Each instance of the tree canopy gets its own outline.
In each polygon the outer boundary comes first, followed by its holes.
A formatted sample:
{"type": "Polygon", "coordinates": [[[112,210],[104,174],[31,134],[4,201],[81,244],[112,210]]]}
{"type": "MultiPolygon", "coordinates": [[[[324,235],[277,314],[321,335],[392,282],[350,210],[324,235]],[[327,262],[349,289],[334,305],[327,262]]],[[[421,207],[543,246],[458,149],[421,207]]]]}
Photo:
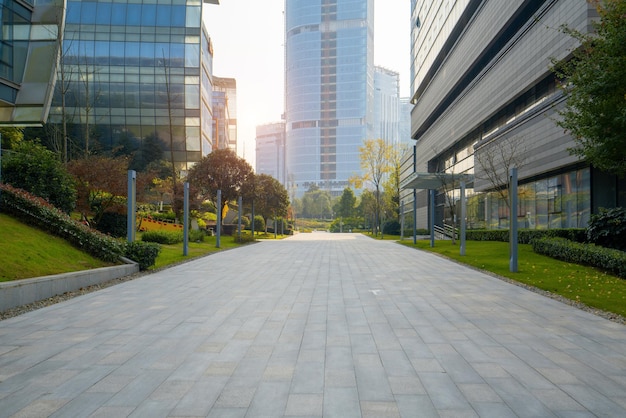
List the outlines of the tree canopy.
{"type": "Polygon", "coordinates": [[[193,185],[203,200],[209,200],[216,204],[217,202],[217,191],[221,189],[222,197],[222,210],[229,201],[234,201],[244,193],[245,186],[251,183],[254,175],[252,167],[243,159],[237,156],[234,151],[227,149],[218,149],[204,157],[195,165],[189,171],[188,178],[188,182],[193,185]]]}
{"type": "Polygon", "coordinates": [[[626,0],[595,1],[600,20],[594,24],[595,33],[587,34],[565,27],[564,31],[581,42],[581,46],[573,52],[573,57],[570,61],[554,63],[554,70],[563,81],[562,87],[567,95],[566,108],[558,113],[563,117],[556,123],[572,134],[576,142],[576,147],[570,150],[573,154],[584,158],[593,165],[598,168],[622,177],[626,175],[626,20],[626,0]]]}
{"type": "Polygon", "coordinates": [[[289,199],[288,192],[280,182],[271,176],[266,174],[255,175],[255,194],[254,198],[255,206],[255,212],[261,215],[264,219],[265,225],[267,225],[267,220],[271,217],[286,217],[289,206],[289,199]]]}

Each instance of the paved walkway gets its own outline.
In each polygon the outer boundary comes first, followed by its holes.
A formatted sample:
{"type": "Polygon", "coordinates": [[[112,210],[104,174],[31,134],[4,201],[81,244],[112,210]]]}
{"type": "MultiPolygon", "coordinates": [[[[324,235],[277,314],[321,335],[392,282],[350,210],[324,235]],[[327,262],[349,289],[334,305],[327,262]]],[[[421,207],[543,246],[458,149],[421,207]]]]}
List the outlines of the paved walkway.
{"type": "Polygon", "coordinates": [[[626,417],[626,327],[420,251],[351,234],[337,235],[313,232],[277,242],[264,242],[211,256],[0,322],[0,417],[308,417],[626,417]]]}

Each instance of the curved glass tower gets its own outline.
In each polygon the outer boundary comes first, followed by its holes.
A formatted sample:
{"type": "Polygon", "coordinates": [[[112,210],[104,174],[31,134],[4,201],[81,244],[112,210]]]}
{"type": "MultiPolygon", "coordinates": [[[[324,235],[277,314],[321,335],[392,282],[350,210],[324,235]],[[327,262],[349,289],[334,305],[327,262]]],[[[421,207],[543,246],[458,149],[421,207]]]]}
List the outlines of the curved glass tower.
{"type": "Polygon", "coordinates": [[[373,72],[374,0],[286,0],[286,55],[285,59],[286,95],[286,142],[288,187],[294,189],[298,198],[313,185],[338,196],[349,184],[348,178],[360,172],[359,148],[372,134],[373,72]]]}

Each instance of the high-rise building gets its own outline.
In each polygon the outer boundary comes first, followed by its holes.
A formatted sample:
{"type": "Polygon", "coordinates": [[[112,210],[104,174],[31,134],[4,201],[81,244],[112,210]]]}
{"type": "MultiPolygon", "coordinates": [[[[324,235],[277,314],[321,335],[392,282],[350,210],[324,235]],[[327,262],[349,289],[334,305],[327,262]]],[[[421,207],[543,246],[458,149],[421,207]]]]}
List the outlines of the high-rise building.
{"type": "Polygon", "coordinates": [[[379,138],[384,140],[389,144],[397,147],[408,143],[410,139],[410,132],[401,129],[406,128],[407,121],[410,125],[410,111],[403,103],[400,97],[400,82],[399,73],[376,65],[374,75],[374,99],[373,122],[373,138],[377,139],[379,138]]]}
{"type": "Polygon", "coordinates": [[[64,10],[64,1],[60,0],[45,1],[41,0],[20,1],[12,0],[3,0],[0,8],[0,90],[0,124],[17,125],[39,125],[46,121],[54,88],[56,66],[59,55],[58,39],[61,34],[65,15],[64,10]]]}
{"type": "Polygon", "coordinates": [[[285,164],[285,122],[279,122],[256,126],[256,174],[267,174],[273,177],[286,187],[285,164]]]}
{"type": "Polygon", "coordinates": [[[372,135],[373,89],[374,67],[373,62],[374,0],[324,0],[313,2],[309,0],[285,0],[286,24],[285,90],[286,94],[286,154],[288,187],[297,189],[296,195],[301,196],[313,184],[338,196],[348,186],[350,177],[361,173],[359,147],[372,135]]]}
{"type": "Polygon", "coordinates": [[[213,86],[214,90],[213,97],[213,114],[214,140],[213,149],[222,149],[227,148],[237,152],[237,127],[236,96],[236,80],[232,78],[213,77],[213,86]]]}
{"type": "MultiPolygon", "coordinates": [[[[79,152],[87,154],[93,149],[112,149],[122,142],[138,142],[149,136],[159,137],[169,160],[171,155],[177,169],[184,171],[211,151],[212,135],[212,49],[209,36],[202,23],[203,2],[195,0],[147,0],[142,2],[95,0],[90,1],[68,0],[66,21],[61,62],[59,66],[57,87],[49,120],[60,125],[65,120],[70,141],[79,152]]],[[[204,0],[204,3],[220,4],[218,0],[204,0]]]]}
{"type": "Polygon", "coordinates": [[[403,179],[405,190],[402,196],[407,208],[416,207],[414,215],[419,228],[430,226],[430,205],[435,206],[434,225],[450,224],[461,217],[460,206],[446,203],[460,199],[458,187],[454,190],[454,177],[465,173],[474,182],[467,184],[467,221],[469,227],[508,228],[511,217],[506,202],[498,192],[508,183],[508,168],[518,168],[519,204],[512,212],[520,227],[539,228],[585,227],[591,214],[600,208],[624,205],[624,181],[598,170],[567,150],[576,146],[571,136],[554,122],[565,103],[565,97],[551,68],[552,60],[567,60],[573,49],[579,46],[575,38],[558,29],[564,25],[585,34],[592,27],[591,22],[597,15],[594,6],[585,0],[500,1],[494,0],[433,1],[412,0],[412,49],[411,82],[413,110],[411,123],[415,149],[405,160],[403,179]],[[438,178],[452,179],[447,188],[434,182],[438,178]],[[427,189],[439,189],[433,202],[427,189]]]}

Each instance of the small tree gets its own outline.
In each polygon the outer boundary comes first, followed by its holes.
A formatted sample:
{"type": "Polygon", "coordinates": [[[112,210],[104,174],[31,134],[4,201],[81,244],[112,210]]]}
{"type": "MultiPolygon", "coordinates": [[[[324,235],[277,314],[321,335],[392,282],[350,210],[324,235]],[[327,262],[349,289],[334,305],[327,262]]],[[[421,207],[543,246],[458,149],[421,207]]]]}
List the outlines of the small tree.
{"type": "MultiPolygon", "coordinates": [[[[89,156],[91,157],[70,161],[67,166],[71,174],[75,177],[78,191],[77,209],[80,210],[86,220],[91,216],[91,223],[97,226],[104,213],[112,210],[123,211],[123,206],[125,206],[128,187],[128,161],[124,158],[113,158],[101,156],[89,156]]],[[[137,173],[136,186],[138,191],[145,190],[151,182],[151,174],[137,173]]]]}
{"type": "Polygon", "coordinates": [[[195,165],[190,170],[188,176],[188,180],[197,190],[200,197],[204,200],[211,200],[215,205],[217,202],[217,191],[221,189],[222,199],[222,214],[225,206],[228,202],[235,201],[238,197],[243,195],[245,190],[245,186],[253,181],[253,171],[251,166],[243,159],[237,156],[234,151],[227,149],[218,149],[204,157],[195,165]]]}
{"type": "Polygon", "coordinates": [[[595,33],[590,34],[582,33],[564,26],[562,30],[579,41],[581,45],[573,53],[573,58],[565,62],[553,62],[555,72],[563,81],[561,86],[567,95],[566,108],[558,113],[563,117],[556,123],[572,134],[577,145],[569,151],[583,158],[598,168],[622,177],[626,176],[626,87],[626,64],[625,59],[626,33],[626,0],[594,0],[600,18],[599,22],[594,23],[595,33]]]}
{"type": "Polygon", "coordinates": [[[374,210],[375,220],[374,234],[377,234],[380,229],[381,199],[381,188],[384,177],[390,170],[391,166],[390,164],[393,147],[384,140],[379,138],[374,140],[365,140],[363,146],[359,147],[360,157],[360,163],[363,174],[354,176],[349,181],[358,188],[362,188],[364,184],[369,183],[373,184],[376,205],[374,210]]]}
{"type": "Polygon", "coordinates": [[[275,219],[278,217],[286,217],[289,204],[288,192],[280,182],[271,176],[266,174],[255,175],[256,192],[255,201],[256,212],[261,215],[264,219],[265,228],[267,233],[267,220],[271,217],[275,219]]]}
{"type": "Polygon", "coordinates": [[[335,205],[334,209],[336,216],[347,218],[354,216],[356,209],[355,207],[357,199],[354,193],[351,188],[347,187],[344,190],[340,198],[335,205]]]}

